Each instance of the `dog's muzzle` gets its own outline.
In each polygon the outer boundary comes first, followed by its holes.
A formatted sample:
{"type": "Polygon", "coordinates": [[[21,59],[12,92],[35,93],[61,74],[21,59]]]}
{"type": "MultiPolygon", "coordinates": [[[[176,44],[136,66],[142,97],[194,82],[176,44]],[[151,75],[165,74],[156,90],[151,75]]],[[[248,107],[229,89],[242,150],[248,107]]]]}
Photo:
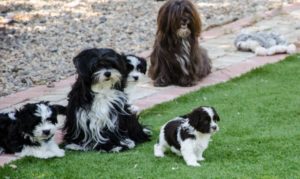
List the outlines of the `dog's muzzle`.
{"type": "Polygon", "coordinates": [[[104,74],[105,78],[105,81],[109,81],[111,76],[111,72],[110,71],[106,71],[104,74]]]}
{"type": "Polygon", "coordinates": [[[220,128],[216,125],[212,126],[211,127],[211,132],[213,132],[213,133],[218,131],[219,129],[220,128]]]}
{"type": "Polygon", "coordinates": [[[178,28],[177,35],[178,37],[185,38],[189,36],[190,36],[191,32],[189,28],[188,29],[187,24],[183,24],[183,26],[182,24],[179,30],[178,28]]]}

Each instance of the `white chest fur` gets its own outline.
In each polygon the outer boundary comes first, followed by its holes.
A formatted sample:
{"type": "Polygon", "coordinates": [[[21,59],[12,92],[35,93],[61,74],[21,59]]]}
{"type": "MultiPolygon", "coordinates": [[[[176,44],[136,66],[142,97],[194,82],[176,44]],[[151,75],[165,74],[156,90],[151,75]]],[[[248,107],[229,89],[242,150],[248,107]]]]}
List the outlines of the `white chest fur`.
{"type": "Polygon", "coordinates": [[[187,68],[190,64],[190,50],[191,52],[189,41],[187,40],[182,40],[181,43],[181,48],[179,53],[177,54],[176,55],[176,59],[180,64],[182,70],[187,76],[189,73],[187,69],[187,68]]]}
{"type": "Polygon", "coordinates": [[[121,110],[123,110],[127,100],[125,93],[117,90],[109,89],[104,89],[97,92],[94,97],[92,105],[90,110],[86,110],[82,109],[78,111],[77,116],[77,124],[81,129],[84,133],[85,137],[83,141],[87,144],[93,141],[102,143],[108,140],[100,134],[102,130],[107,127],[109,131],[113,131],[118,125],[117,121],[120,112],[126,112],[121,110]]]}
{"type": "Polygon", "coordinates": [[[194,145],[196,148],[205,149],[207,148],[210,140],[211,134],[203,134],[198,132],[195,134],[196,138],[194,141],[194,145]]]}

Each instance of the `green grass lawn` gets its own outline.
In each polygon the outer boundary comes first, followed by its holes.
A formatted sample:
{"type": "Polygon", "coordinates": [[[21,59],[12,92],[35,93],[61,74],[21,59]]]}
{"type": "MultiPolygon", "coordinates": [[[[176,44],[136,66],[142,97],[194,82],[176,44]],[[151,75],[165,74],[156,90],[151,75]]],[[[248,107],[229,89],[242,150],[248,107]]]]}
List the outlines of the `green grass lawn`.
{"type": "Polygon", "coordinates": [[[290,57],[283,61],[272,65],[268,65],[225,83],[205,88],[193,93],[184,96],[170,102],[158,105],[151,109],[144,111],[141,116],[142,123],[151,125],[154,132],[153,141],[140,145],[132,150],[118,154],[91,152],[67,152],[64,158],[45,160],[40,160],[29,157],[13,162],[18,168],[14,169],[7,165],[0,169],[0,176],[8,178],[118,178],[247,178],[300,178],[300,55],[290,57]],[[214,106],[220,115],[221,120],[219,124],[220,130],[217,134],[213,136],[213,140],[204,154],[205,160],[200,168],[186,167],[184,160],[171,153],[167,153],[165,158],[155,158],[153,154],[153,146],[157,139],[160,126],[173,117],[189,112],[200,105],[207,105],[214,106]]]}

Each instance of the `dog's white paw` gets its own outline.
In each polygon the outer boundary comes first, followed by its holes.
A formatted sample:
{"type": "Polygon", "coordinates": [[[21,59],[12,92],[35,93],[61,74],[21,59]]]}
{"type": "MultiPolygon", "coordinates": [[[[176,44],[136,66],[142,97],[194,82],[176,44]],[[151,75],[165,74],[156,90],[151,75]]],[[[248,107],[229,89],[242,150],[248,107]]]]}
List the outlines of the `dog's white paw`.
{"type": "Polygon", "coordinates": [[[201,156],[202,157],[198,157],[197,160],[200,161],[204,161],[205,159],[205,158],[201,156]]]}
{"type": "Polygon", "coordinates": [[[55,154],[53,152],[47,151],[48,152],[39,153],[35,153],[32,155],[27,155],[30,156],[36,157],[39,158],[46,159],[55,157],[55,154]]]}
{"type": "Polygon", "coordinates": [[[65,156],[65,151],[62,149],[58,149],[56,152],[56,157],[61,157],[65,156]]]}
{"type": "Polygon", "coordinates": [[[85,149],[85,148],[79,145],[72,143],[73,144],[69,144],[65,146],[65,149],[74,150],[80,151],[80,150],[84,151],[85,149]]]}
{"type": "Polygon", "coordinates": [[[135,106],[136,105],[131,105],[129,109],[133,114],[137,114],[139,111],[139,107],[135,106]]]}
{"type": "Polygon", "coordinates": [[[18,153],[15,153],[15,155],[22,158],[23,157],[29,156],[42,159],[46,159],[51,158],[55,156],[54,153],[53,153],[49,151],[45,151],[33,150],[28,151],[30,150],[24,150],[18,153]]]}
{"type": "Polygon", "coordinates": [[[143,128],[143,132],[150,136],[152,135],[152,131],[151,130],[147,128],[143,128]]]}
{"type": "Polygon", "coordinates": [[[116,153],[120,152],[123,148],[124,147],[118,146],[113,148],[109,151],[115,153],[116,153]]]}
{"type": "Polygon", "coordinates": [[[199,167],[201,166],[199,163],[195,162],[188,162],[187,164],[188,166],[199,167]]]}
{"type": "Polygon", "coordinates": [[[154,155],[157,157],[164,157],[164,153],[163,150],[162,150],[160,145],[159,144],[155,144],[154,147],[154,155]]]}
{"type": "Polygon", "coordinates": [[[120,144],[125,146],[129,148],[130,149],[134,148],[135,146],[135,142],[133,140],[129,139],[126,139],[122,141],[121,140],[120,144]]]}
{"type": "Polygon", "coordinates": [[[163,153],[154,153],[155,157],[157,157],[161,158],[165,156],[163,153]]]}

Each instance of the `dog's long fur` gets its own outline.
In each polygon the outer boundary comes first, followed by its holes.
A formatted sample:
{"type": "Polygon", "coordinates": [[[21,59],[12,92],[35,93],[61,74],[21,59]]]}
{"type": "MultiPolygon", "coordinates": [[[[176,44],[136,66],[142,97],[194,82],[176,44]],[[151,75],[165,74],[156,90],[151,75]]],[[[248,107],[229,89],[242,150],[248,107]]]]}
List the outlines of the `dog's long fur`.
{"type": "Polygon", "coordinates": [[[195,85],[197,81],[206,76],[211,72],[211,61],[205,49],[199,46],[198,38],[199,38],[201,31],[201,21],[196,8],[189,0],[169,0],[159,10],[157,21],[157,28],[156,37],[153,50],[150,59],[151,62],[148,74],[154,82],[154,86],[164,86],[171,85],[188,86],[195,85]]]}
{"type": "Polygon", "coordinates": [[[161,128],[158,142],[154,146],[154,155],[157,157],[164,157],[164,152],[169,148],[178,155],[183,157],[187,165],[192,166],[201,166],[197,161],[204,161],[203,153],[208,146],[209,141],[212,134],[216,132],[219,128],[216,122],[219,121],[219,117],[217,113],[214,108],[210,107],[200,107],[195,109],[190,113],[186,115],[178,117],[168,122],[161,128]]]}
{"type": "Polygon", "coordinates": [[[19,156],[31,156],[44,159],[54,157],[60,157],[64,156],[64,150],[60,149],[54,140],[54,135],[57,128],[56,126],[57,122],[57,114],[65,114],[65,107],[58,105],[51,105],[47,102],[38,102],[40,103],[25,104],[21,109],[7,113],[0,113],[0,148],[6,153],[15,153],[19,156]]]}
{"type": "Polygon", "coordinates": [[[125,56],[119,54],[113,50],[104,48],[96,49],[88,49],[83,51],[76,56],[73,61],[77,70],[78,76],[68,96],[67,116],[64,128],[65,134],[64,138],[67,148],[79,150],[99,150],[115,152],[132,148],[137,144],[149,140],[149,135],[145,133],[146,129],[138,122],[138,117],[129,110],[130,105],[128,103],[126,94],[123,92],[126,85],[128,73],[125,56]]]}

